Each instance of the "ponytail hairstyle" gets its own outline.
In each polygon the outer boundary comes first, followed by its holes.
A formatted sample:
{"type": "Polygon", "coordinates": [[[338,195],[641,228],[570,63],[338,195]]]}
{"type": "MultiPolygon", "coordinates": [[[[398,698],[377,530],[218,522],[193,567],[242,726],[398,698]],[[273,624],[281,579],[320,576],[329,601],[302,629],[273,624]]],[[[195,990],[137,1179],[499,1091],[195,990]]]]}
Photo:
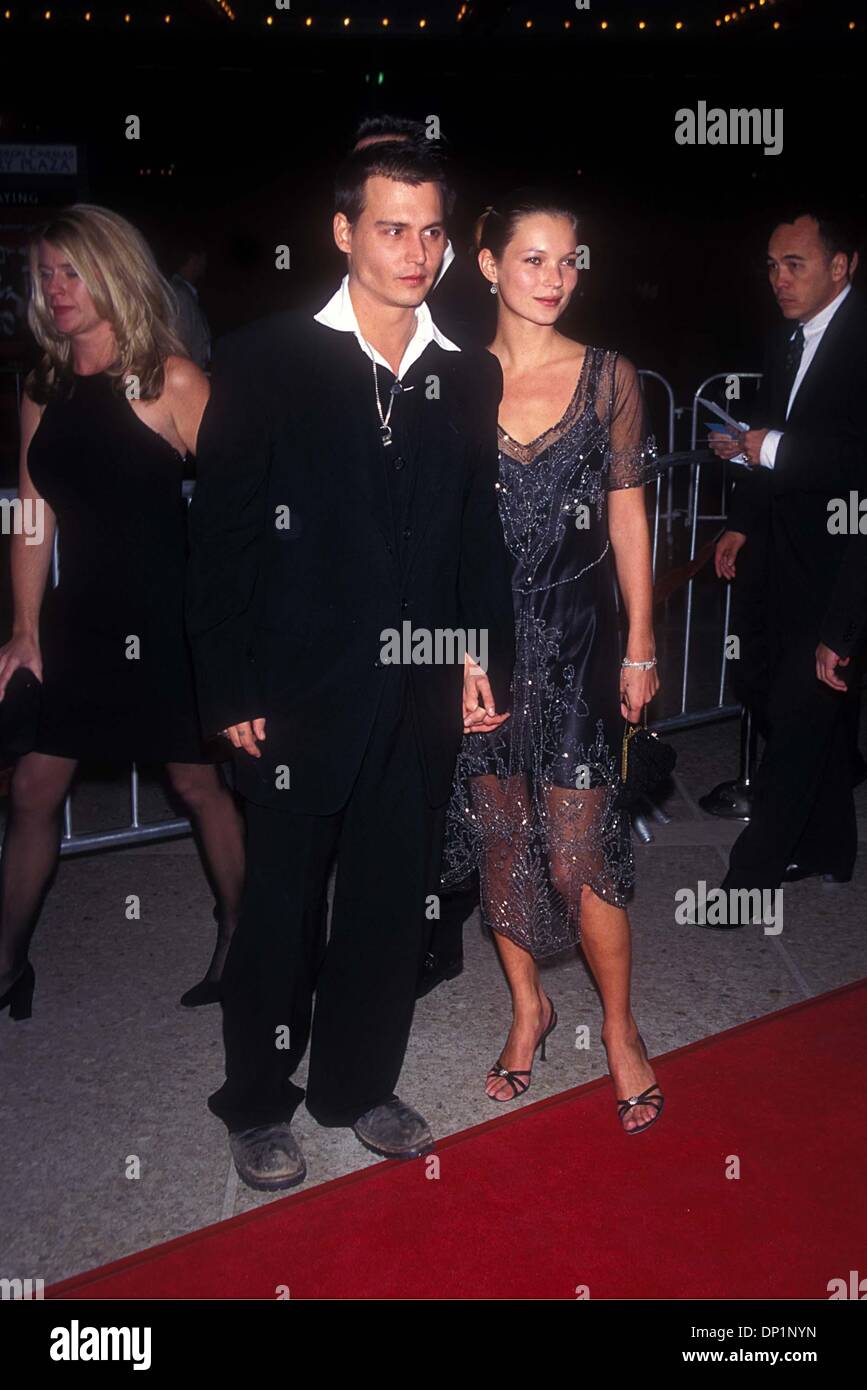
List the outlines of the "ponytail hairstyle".
{"type": "Polygon", "coordinates": [[[474,247],[477,254],[483,249],[489,250],[496,261],[500,261],[507,246],[514,236],[521,220],[528,216],[545,215],[564,217],[572,222],[577,245],[581,230],[579,217],[567,200],[549,190],[523,187],[515,190],[498,203],[498,207],[488,206],[475,223],[474,233],[474,247]]]}

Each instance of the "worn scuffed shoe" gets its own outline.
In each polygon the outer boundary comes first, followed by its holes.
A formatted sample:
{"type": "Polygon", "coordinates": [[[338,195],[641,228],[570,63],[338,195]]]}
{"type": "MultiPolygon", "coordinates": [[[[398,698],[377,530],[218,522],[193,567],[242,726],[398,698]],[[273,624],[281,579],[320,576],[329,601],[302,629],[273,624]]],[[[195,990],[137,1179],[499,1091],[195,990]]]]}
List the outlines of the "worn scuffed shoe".
{"type": "Polygon", "coordinates": [[[353,1126],[354,1133],[363,1145],[374,1152],[388,1158],[399,1159],[412,1159],[431,1151],[435,1144],[428,1124],[420,1114],[393,1095],[387,1102],[374,1107],[359,1118],[353,1126]]]}
{"type": "Polygon", "coordinates": [[[255,1190],[274,1191],[294,1186],[303,1181],[306,1176],[306,1164],[302,1153],[291,1132],[290,1124],[276,1123],[243,1130],[230,1132],[229,1139],[236,1170],[244,1183],[255,1190]]]}

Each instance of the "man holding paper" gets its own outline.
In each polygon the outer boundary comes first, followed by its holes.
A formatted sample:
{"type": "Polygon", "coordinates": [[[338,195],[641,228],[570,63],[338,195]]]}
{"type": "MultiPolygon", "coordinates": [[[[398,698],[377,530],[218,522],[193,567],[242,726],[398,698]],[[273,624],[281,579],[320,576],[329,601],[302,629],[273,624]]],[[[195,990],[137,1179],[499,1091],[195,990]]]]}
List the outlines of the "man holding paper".
{"type": "Polygon", "coordinates": [[[717,573],[730,579],[742,567],[741,548],[751,567],[749,589],[755,609],[746,618],[753,644],[760,633],[767,660],[757,684],[767,701],[759,700],[767,742],[758,775],[751,822],[734,844],[723,888],[777,888],[781,882],[814,875],[836,882],[850,879],[858,846],[852,788],[853,733],[857,724],[867,619],[867,526],[842,534],[833,524],[834,500],[867,495],[867,306],[850,282],[859,258],[851,237],[839,224],[808,211],[776,225],[767,248],[769,280],[785,322],[769,344],[761,393],[751,414],[751,427],[735,435],[711,434],[711,448],[727,460],[742,452],[749,461],[736,485],[728,529],[717,546],[717,573]]]}

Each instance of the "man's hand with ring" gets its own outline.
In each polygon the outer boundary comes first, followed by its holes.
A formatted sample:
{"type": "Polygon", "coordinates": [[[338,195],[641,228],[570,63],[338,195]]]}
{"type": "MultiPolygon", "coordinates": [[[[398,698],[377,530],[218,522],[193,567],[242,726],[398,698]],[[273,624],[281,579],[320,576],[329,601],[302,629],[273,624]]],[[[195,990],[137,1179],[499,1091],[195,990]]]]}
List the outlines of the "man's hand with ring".
{"type": "Polygon", "coordinates": [[[232,725],[222,731],[222,735],[228,737],[236,749],[242,749],[251,756],[259,758],[261,754],[256,744],[265,740],[265,718],[257,718],[253,720],[232,725]]]}
{"type": "Polygon", "coordinates": [[[761,447],[768,430],[764,429],[752,429],[739,436],[739,440],[742,450],[749,460],[750,465],[757,466],[761,463],[760,455],[761,447]]]}

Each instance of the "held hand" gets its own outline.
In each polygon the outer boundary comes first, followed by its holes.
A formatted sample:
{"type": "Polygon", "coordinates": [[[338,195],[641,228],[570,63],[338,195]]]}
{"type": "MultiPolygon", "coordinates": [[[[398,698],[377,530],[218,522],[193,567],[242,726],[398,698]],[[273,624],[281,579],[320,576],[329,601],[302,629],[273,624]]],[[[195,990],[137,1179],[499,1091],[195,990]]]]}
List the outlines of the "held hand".
{"type": "Polygon", "coordinates": [[[509,713],[497,715],[493,696],[488,678],[482,668],[467,658],[465,662],[465,670],[463,692],[463,727],[465,733],[491,732],[509,718],[509,713]]]}
{"type": "Polygon", "coordinates": [[[848,656],[844,658],[840,657],[826,645],[820,642],[816,650],[816,673],[819,680],[833,689],[846,692],[848,688],[847,684],[836,675],[835,669],[838,665],[842,667],[847,665],[850,660],[848,656]]]}
{"type": "Polygon", "coordinates": [[[42,660],[38,640],[34,637],[20,635],[13,636],[7,644],[0,649],[0,701],[4,698],[7,685],[16,670],[20,667],[25,667],[31,670],[41,683],[43,678],[42,660]]]}
{"type": "Polygon", "coordinates": [[[762,443],[768,431],[767,429],[752,429],[739,436],[743,452],[747,455],[751,466],[760,466],[760,452],[762,443]]]}
{"type": "Polygon", "coordinates": [[[223,735],[229,738],[235,748],[244,750],[248,755],[258,758],[262,755],[255,743],[265,741],[265,718],[257,718],[253,720],[233,725],[222,731],[223,735]]]}
{"type": "MultiPolygon", "coordinates": [[[[620,681],[621,714],[630,724],[638,724],[642,709],[647,705],[657,692],[660,684],[657,674],[657,667],[647,669],[621,668],[620,681]]],[[[636,660],[648,658],[628,658],[636,660]]]]}
{"type": "Polygon", "coordinates": [[[728,460],[742,451],[740,440],[743,436],[737,437],[724,433],[710,432],[708,436],[709,447],[718,457],[728,460]]]}
{"type": "Polygon", "coordinates": [[[737,554],[746,541],[747,537],[744,533],[732,530],[727,530],[722,534],[717,542],[714,553],[715,569],[718,578],[731,580],[735,578],[735,562],[737,554]]]}

